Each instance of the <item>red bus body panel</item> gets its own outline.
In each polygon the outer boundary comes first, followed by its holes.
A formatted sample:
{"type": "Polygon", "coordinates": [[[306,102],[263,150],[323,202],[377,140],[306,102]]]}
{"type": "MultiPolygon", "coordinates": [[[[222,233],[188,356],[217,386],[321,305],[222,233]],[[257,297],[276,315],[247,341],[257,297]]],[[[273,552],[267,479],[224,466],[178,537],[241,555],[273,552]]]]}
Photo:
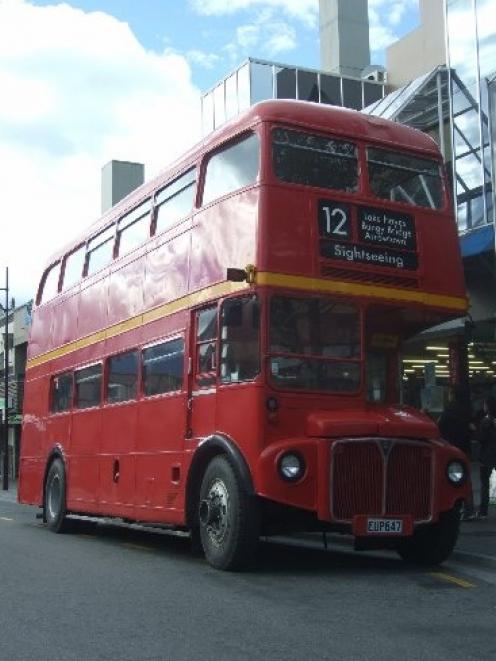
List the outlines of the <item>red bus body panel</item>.
{"type": "MultiPolygon", "coordinates": [[[[186,509],[188,472],[199,443],[213,435],[221,435],[237,448],[249,468],[255,492],[263,499],[313,513],[319,520],[332,523],[332,463],[337,461],[333,448],[344,439],[363,442],[367,452],[374,457],[374,439],[394,439],[395,443],[417,443],[403,451],[416,453],[430,470],[430,521],[468,496],[468,486],[452,487],[445,478],[446,462],[464,457],[440,439],[436,426],[422,413],[390,403],[367,405],[362,387],[355,395],[278,392],[263,372],[254,381],[236,384],[216,383],[211,392],[193,398],[189,357],[193,355],[192,310],[236,293],[257,293],[264,302],[274,292],[295,292],[305,295],[321,294],[355,302],[362,311],[381,307],[394,312],[395,333],[403,336],[465,313],[466,303],[458,240],[448,198],[442,209],[434,210],[374,199],[366,189],[353,194],[280,183],[271,170],[270,133],[278,125],[351,139],[362,146],[360,168],[364,168],[363,144],[372,144],[440,160],[438,150],[431,138],[409,128],[347,110],[296,102],[261,103],[199,145],[168,171],[124,199],[80,237],[53,256],[51,265],[193,165],[198,166],[200,188],[208,155],[246,131],[256,131],[262,143],[261,168],[258,183],[202,207],[195,207],[191,214],[133,251],[46,303],[35,306],[28,353],[19,495],[20,502],[42,504],[46,465],[54,451],[64,458],[68,483],[67,508],[71,512],[113,515],[130,519],[187,525],[186,509]],[[185,341],[184,385],[182,391],[130,401],[59,413],[49,413],[51,376],[102,361],[111,355],[180,335],[185,341]],[[332,265],[318,255],[317,206],[322,197],[349,204],[355,219],[360,206],[385,208],[408,214],[415,220],[419,267],[413,274],[379,266],[332,265]],[[294,485],[280,479],[277,466],[282,453],[288,450],[299,452],[305,459],[305,476],[294,485]],[[242,269],[253,264],[257,274],[252,284],[227,282],[227,268],[242,269]],[[270,416],[265,403],[269,396],[278,398],[279,410],[270,416]]],[[[266,320],[262,319],[262,355],[267,351],[266,320]]]]}

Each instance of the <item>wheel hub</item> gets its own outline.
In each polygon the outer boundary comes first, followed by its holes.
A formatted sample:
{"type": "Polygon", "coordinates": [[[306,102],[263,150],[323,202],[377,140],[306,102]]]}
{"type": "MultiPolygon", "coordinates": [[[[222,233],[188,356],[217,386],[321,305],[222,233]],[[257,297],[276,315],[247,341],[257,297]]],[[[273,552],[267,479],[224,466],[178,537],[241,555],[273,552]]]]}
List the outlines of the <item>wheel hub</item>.
{"type": "Polygon", "coordinates": [[[228,529],[228,517],[229,497],[227,489],[223,481],[219,479],[215,479],[210,485],[207,496],[200,504],[200,509],[199,513],[201,523],[205,526],[207,533],[214,544],[218,546],[222,543],[228,529]]]}

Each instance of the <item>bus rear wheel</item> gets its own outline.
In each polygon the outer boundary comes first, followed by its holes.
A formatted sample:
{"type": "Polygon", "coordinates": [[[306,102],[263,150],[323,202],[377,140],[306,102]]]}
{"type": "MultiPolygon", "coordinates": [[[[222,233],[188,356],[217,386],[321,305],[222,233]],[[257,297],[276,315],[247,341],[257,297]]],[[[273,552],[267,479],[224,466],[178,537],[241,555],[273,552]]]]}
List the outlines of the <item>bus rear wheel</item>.
{"type": "Polygon", "coordinates": [[[250,566],[254,559],[259,537],[259,521],[257,501],[248,494],[238,474],[225,456],[216,456],[209,464],[205,472],[200,489],[199,518],[199,528],[201,543],[207,560],[213,567],[223,570],[241,570],[250,566]]]}
{"type": "Polygon", "coordinates": [[[452,552],[456,544],[459,532],[460,522],[460,509],[457,505],[455,508],[441,514],[438,522],[418,529],[411,537],[400,540],[397,550],[401,558],[405,561],[421,565],[438,565],[445,561],[452,552]]]}
{"type": "Polygon", "coordinates": [[[44,515],[48,528],[54,532],[61,533],[65,531],[67,527],[66,510],[66,478],[64,464],[60,459],[55,459],[51,464],[48,471],[45,488],[44,507],[44,515]]]}

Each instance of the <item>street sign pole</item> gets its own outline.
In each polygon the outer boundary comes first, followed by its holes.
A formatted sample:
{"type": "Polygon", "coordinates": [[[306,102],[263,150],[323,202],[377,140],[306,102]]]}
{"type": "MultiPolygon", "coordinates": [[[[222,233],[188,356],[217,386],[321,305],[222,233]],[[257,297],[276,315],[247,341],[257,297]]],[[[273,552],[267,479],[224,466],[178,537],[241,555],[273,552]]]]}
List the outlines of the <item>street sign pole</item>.
{"type": "Polygon", "coordinates": [[[8,444],[8,430],[9,426],[8,419],[9,380],[9,352],[8,329],[9,299],[9,278],[8,267],[6,267],[5,283],[5,287],[0,289],[4,289],[5,293],[5,299],[4,316],[5,320],[4,335],[4,388],[3,419],[2,431],[3,439],[3,482],[2,487],[5,492],[9,489],[9,467],[8,444]]]}

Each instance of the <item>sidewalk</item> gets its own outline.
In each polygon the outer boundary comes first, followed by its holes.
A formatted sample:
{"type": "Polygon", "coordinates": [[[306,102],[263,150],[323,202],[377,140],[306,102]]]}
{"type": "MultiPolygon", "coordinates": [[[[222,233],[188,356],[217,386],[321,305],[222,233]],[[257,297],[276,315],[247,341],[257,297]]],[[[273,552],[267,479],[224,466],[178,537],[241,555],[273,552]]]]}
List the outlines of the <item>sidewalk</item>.
{"type": "Polygon", "coordinates": [[[17,502],[17,481],[9,481],[9,487],[8,491],[4,491],[1,487],[1,480],[0,483],[0,501],[17,502]]]}
{"type": "Polygon", "coordinates": [[[455,551],[453,557],[460,560],[475,561],[494,564],[496,570],[496,506],[492,505],[489,509],[489,514],[488,519],[462,522],[460,533],[455,551]]]}

